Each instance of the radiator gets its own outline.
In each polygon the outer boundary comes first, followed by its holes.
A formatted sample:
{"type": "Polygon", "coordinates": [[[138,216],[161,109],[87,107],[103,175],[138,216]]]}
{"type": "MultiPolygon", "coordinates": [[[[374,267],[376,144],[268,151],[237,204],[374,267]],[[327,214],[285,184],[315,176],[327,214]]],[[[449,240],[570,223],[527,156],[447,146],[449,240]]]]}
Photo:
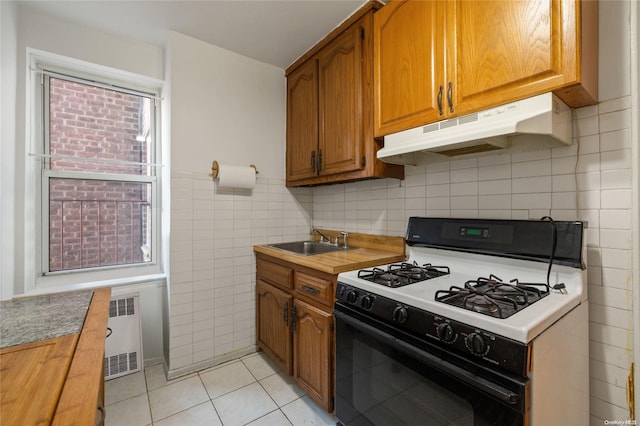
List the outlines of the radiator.
{"type": "Polygon", "coordinates": [[[139,311],[139,294],[120,296],[111,299],[110,303],[107,336],[105,346],[104,372],[105,380],[112,379],[142,370],[143,365],[140,316],[139,311]]]}

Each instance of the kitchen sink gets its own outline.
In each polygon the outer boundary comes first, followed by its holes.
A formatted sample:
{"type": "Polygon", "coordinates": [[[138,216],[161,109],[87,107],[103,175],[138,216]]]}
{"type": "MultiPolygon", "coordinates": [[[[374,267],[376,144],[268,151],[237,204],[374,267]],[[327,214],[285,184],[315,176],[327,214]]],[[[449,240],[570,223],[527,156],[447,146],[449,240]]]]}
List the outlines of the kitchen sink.
{"type": "Polygon", "coordinates": [[[335,246],[312,241],[296,241],[292,242],[278,243],[268,245],[268,247],[275,248],[303,255],[310,255],[327,253],[346,250],[344,247],[335,246]]]}

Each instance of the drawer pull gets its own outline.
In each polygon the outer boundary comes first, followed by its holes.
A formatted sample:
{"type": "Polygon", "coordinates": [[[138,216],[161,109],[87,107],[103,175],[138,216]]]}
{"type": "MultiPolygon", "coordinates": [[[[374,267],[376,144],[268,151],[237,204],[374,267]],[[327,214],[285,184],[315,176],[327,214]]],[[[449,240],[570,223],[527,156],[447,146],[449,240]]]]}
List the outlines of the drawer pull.
{"type": "Polygon", "coordinates": [[[320,290],[317,289],[307,285],[303,285],[301,288],[303,290],[308,293],[315,294],[320,294],[320,290]]]}

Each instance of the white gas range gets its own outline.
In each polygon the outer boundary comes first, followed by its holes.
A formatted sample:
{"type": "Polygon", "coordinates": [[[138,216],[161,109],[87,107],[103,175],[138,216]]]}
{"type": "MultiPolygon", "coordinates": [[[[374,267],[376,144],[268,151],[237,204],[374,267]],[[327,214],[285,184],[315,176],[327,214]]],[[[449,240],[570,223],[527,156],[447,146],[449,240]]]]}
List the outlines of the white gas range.
{"type": "MultiPolygon", "coordinates": [[[[473,405],[483,399],[492,409],[485,413],[479,408],[471,408],[472,418],[486,418],[487,424],[578,424],[588,418],[588,336],[586,270],[583,260],[583,223],[547,220],[533,221],[426,218],[410,218],[407,233],[409,253],[407,262],[339,274],[335,310],[337,321],[337,360],[341,358],[340,348],[350,346],[348,341],[369,334],[371,339],[379,339],[371,348],[388,345],[391,359],[398,351],[429,366],[415,369],[433,368],[435,373],[455,378],[466,391],[453,387],[437,393],[444,396],[455,390],[473,405]],[[558,354],[571,354],[570,358],[558,357],[557,362],[548,360],[558,354]],[[584,408],[585,412],[566,410],[567,405],[584,408]],[[562,387],[573,391],[557,393],[562,387]]],[[[336,412],[341,424],[356,424],[364,418],[374,424],[370,409],[359,407],[353,395],[354,380],[347,381],[350,386],[341,385],[340,376],[349,374],[337,363],[338,374],[336,412]]],[[[415,405],[417,419],[425,418],[424,403],[415,405]]],[[[449,420],[458,424],[477,425],[486,422],[449,420]]],[[[414,424],[394,417],[385,417],[384,421],[414,424]]],[[[366,392],[372,384],[368,383],[360,392],[366,392]]]]}
{"type": "MultiPolygon", "coordinates": [[[[562,265],[553,265],[550,277],[550,284],[564,283],[565,287],[564,292],[550,288],[547,296],[543,297],[527,306],[518,306],[519,311],[502,319],[494,309],[495,315],[483,312],[492,308],[476,307],[471,300],[468,310],[436,300],[436,291],[447,291],[453,287],[464,287],[468,282],[473,286],[479,278],[486,278],[497,283],[499,278],[507,285],[513,285],[509,281],[516,279],[523,285],[530,283],[546,284],[548,264],[540,262],[528,261],[421,247],[410,247],[406,268],[428,265],[449,267],[450,273],[433,278],[397,287],[393,287],[361,278],[370,276],[369,271],[375,272],[374,268],[357,271],[350,271],[339,275],[339,281],[344,284],[391,299],[403,304],[421,309],[492,332],[525,344],[531,341],[544,330],[572,309],[588,299],[584,270],[562,265]]],[[[399,271],[403,264],[382,265],[377,268],[380,274],[386,274],[389,269],[399,271]]],[[[500,301],[496,300],[496,308],[500,301]]]]}

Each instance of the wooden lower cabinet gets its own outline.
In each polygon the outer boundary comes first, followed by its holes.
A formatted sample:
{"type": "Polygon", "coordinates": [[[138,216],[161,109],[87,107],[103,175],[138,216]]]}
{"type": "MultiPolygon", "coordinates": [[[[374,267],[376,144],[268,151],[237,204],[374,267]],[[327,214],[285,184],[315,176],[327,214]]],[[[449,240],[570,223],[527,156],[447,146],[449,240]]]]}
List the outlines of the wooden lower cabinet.
{"type": "Polygon", "coordinates": [[[256,334],[258,346],[264,350],[285,372],[292,375],[291,339],[289,323],[292,307],[292,296],[260,279],[256,280],[256,316],[257,320],[256,327],[256,334]]]}
{"type": "Polygon", "coordinates": [[[308,303],[296,299],[294,306],[293,356],[295,360],[293,376],[299,386],[320,405],[329,412],[333,411],[333,357],[332,345],[333,333],[333,315],[308,303]]]}
{"type": "Polygon", "coordinates": [[[292,375],[296,383],[326,411],[333,412],[335,372],[334,363],[335,343],[332,310],[337,276],[324,273],[273,258],[257,253],[256,305],[256,334],[257,346],[261,349],[288,374],[292,375]],[[293,273],[289,276],[283,273],[288,269],[293,273]]]}

